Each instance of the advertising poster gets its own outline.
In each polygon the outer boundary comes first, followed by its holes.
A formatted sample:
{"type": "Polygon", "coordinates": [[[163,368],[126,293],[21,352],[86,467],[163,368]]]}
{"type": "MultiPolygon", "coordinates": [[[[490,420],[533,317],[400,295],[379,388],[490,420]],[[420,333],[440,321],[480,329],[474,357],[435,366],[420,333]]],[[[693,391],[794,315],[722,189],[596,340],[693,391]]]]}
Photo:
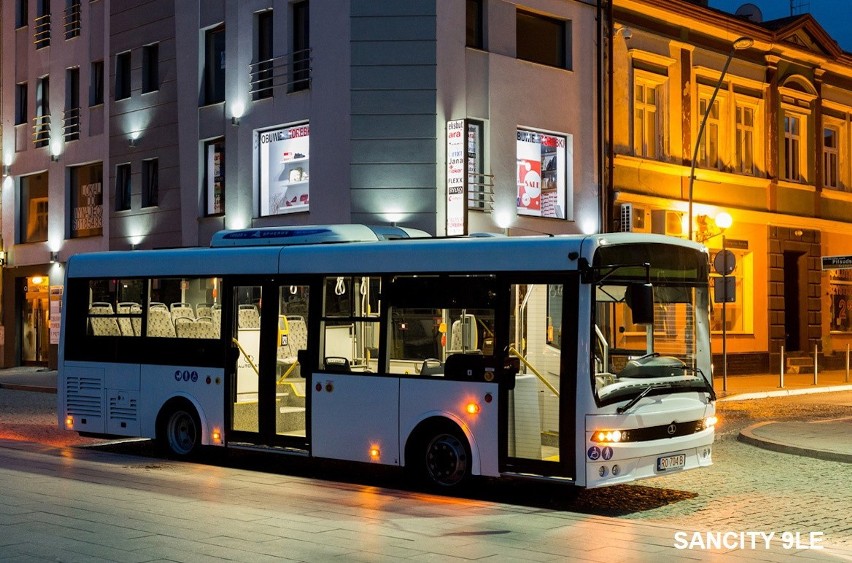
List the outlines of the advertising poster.
{"type": "Polygon", "coordinates": [[[91,236],[100,236],[103,231],[103,203],[102,168],[100,164],[72,168],[71,174],[72,186],[72,205],[71,234],[72,238],[91,236]]]}
{"type": "Polygon", "coordinates": [[[518,129],[517,137],[517,213],[523,215],[565,219],[567,207],[568,146],[572,137],[528,130],[518,129]]]}
{"type": "Polygon", "coordinates": [[[305,211],[309,210],[309,124],[300,125],[259,132],[259,181],[261,205],[260,214],[263,216],[305,211]]]}
{"type": "Polygon", "coordinates": [[[53,345],[59,344],[61,324],[61,309],[62,297],[64,286],[59,285],[55,286],[50,286],[49,291],[49,342],[53,345]]]}
{"type": "Polygon", "coordinates": [[[454,120],[447,123],[447,204],[446,212],[447,236],[465,235],[466,198],[465,191],[466,166],[465,161],[466,147],[465,120],[454,120]]]}
{"type": "Polygon", "coordinates": [[[207,201],[207,215],[217,215],[225,212],[224,202],[225,178],[224,141],[207,143],[206,149],[207,153],[206,155],[207,201]]]}
{"type": "Polygon", "coordinates": [[[483,162],[481,157],[482,133],[482,123],[476,122],[468,121],[467,134],[467,158],[468,182],[467,186],[468,200],[468,207],[480,210],[485,210],[486,204],[484,169],[483,162]]]}

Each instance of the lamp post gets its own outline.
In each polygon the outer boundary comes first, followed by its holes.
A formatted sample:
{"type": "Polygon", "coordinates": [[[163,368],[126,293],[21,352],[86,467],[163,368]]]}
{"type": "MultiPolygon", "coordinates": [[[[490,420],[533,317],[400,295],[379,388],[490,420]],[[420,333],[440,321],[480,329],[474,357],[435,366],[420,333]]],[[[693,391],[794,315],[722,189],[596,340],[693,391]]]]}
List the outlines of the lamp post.
{"type": "Polygon", "coordinates": [[[727,303],[730,297],[728,290],[730,275],[736,267],[736,259],[727,249],[725,232],[733,223],[732,217],[728,213],[723,211],[716,215],[714,222],[720,232],[713,234],[704,233],[700,238],[699,242],[705,243],[710,239],[721,235],[721,250],[714,259],[713,264],[714,269],[722,277],[716,278],[717,290],[719,281],[721,278],[721,291],[715,291],[715,298],[718,302],[721,295],[722,307],[722,353],[723,375],[723,391],[727,393],[727,303]]]}
{"type": "Polygon", "coordinates": [[[688,200],[688,228],[689,240],[692,240],[693,226],[693,191],[696,161],[703,136],[707,120],[731,62],[736,51],[750,48],[755,42],[752,38],[743,36],[736,39],[733,43],[718,80],[713,91],[707,107],[702,118],[695,142],[691,163],[689,179],[688,200]]]}

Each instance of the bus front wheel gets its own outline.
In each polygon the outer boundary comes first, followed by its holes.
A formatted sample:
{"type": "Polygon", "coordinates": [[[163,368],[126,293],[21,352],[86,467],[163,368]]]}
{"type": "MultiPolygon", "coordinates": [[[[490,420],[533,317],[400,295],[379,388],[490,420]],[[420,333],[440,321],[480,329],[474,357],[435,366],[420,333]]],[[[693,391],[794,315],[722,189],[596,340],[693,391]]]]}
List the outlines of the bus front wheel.
{"type": "Polygon", "coordinates": [[[159,439],[161,444],[169,454],[183,458],[189,457],[196,453],[201,443],[201,424],[193,407],[186,405],[176,405],[165,412],[160,428],[159,439]]]}
{"type": "Polygon", "coordinates": [[[444,424],[423,435],[424,439],[419,441],[419,457],[417,464],[422,480],[431,487],[439,489],[459,488],[469,477],[471,470],[471,457],[470,450],[465,437],[460,430],[449,424],[444,424]]]}

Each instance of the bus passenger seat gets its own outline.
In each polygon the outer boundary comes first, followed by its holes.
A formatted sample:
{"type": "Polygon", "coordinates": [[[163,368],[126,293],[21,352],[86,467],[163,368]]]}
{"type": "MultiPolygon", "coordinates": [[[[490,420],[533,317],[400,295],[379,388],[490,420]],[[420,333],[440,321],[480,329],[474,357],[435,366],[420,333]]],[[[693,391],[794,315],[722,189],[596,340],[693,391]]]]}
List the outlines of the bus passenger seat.
{"type": "Polygon", "coordinates": [[[238,312],[238,326],[242,329],[260,329],[260,319],[258,309],[253,305],[248,305],[240,304],[238,312]]]}

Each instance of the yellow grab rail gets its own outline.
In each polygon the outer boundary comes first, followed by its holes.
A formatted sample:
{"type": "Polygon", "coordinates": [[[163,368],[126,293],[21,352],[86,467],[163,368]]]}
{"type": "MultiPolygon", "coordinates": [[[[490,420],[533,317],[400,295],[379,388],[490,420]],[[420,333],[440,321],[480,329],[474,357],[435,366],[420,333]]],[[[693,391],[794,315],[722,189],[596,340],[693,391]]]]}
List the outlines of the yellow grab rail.
{"type": "Polygon", "coordinates": [[[250,356],[244,349],[236,338],[232,338],[232,341],[237,347],[246,359],[251,367],[259,378],[259,369],[252,360],[250,356]]]}
{"type": "Polygon", "coordinates": [[[508,351],[513,355],[519,358],[519,359],[556,397],[559,397],[559,392],[553,385],[549,383],[543,375],[539,372],[514,348],[510,346],[508,351]]]}

